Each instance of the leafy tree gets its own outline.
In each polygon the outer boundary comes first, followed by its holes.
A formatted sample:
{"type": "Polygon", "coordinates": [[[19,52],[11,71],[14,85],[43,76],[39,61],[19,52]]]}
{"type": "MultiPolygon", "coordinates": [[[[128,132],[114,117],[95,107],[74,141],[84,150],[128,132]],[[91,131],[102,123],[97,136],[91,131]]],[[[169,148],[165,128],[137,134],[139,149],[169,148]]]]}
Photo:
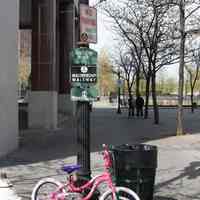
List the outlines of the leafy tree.
{"type": "Polygon", "coordinates": [[[165,81],[163,91],[164,94],[171,94],[175,92],[176,92],[177,88],[177,80],[176,82],[175,78],[169,77],[171,78],[167,78],[165,81]]]}
{"type": "Polygon", "coordinates": [[[27,58],[27,49],[23,48],[24,49],[21,49],[20,55],[20,59],[21,61],[19,65],[18,66],[18,83],[20,87],[20,88],[24,88],[28,86],[29,84],[29,77],[31,72],[31,68],[27,61],[26,62],[27,58]]]}
{"type": "Polygon", "coordinates": [[[18,84],[19,88],[24,90],[31,85],[30,84],[31,64],[30,62],[31,54],[31,31],[29,30],[21,30],[19,31],[18,32],[18,39],[17,37],[18,42],[19,52],[18,57],[19,61],[18,70],[18,84]]]}
{"type": "Polygon", "coordinates": [[[100,53],[98,62],[99,70],[99,79],[98,83],[99,83],[100,94],[103,96],[108,96],[110,93],[111,92],[115,90],[115,84],[116,86],[114,79],[112,68],[112,66],[108,56],[108,54],[104,48],[100,53]]]}

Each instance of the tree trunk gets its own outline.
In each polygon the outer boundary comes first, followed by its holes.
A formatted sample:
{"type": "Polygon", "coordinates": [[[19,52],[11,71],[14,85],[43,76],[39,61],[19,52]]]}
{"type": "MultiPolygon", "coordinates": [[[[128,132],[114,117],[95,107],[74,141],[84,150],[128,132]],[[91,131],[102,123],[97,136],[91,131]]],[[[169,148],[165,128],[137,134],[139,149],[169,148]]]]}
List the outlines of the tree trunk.
{"type": "Polygon", "coordinates": [[[130,100],[132,100],[132,92],[130,87],[128,87],[128,95],[130,100]]]}
{"type": "Polygon", "coordinates": [[[140,71],[138,68],[136,75],[136,99],[139,95],[140,97],[140,71]]]}
{"type": "Polygon", "coordinates": [[[146,95],[145,101],[145,105],[144,118],[147,119],[148,117],[148,110],[149,100],[149,96],[150,82],[150,75],[148,75],[148,77],[146,79],[146,86],[145,97],[146,95]]]}
{"type": "Polygon", "coordinates": [[[191,101],[191,112],[194,113],[194,106],[193,93],[193,89],[191,89],[191,97],[190,95],[191,101]]]}
{"type": "Polygon", "coordinates": [[[127,81],[128,93],[129,99],[132,95],[131,86],[129,82],[130,81],[127,81]]]}
{"type": "Polygon", "coordinates": [[[131,87],[128,83],[128,93],[129,97],[128,102],[128,116],[131,117],[129,116],[134,116],[134,108],[135,110],[134,105],[132,94],[131,87]]]}
{"type": "Polygon", "coordinates": [[[156,87],[156,76],[155,72],[152,76],[152,97],[153,103],[154,117],[154,122],[155,124],[159,124],[159,111],[157,103],[156,87]]]}
{"type": "Polygon", "coordinates": [[[179,71],[179,75],[178,92],[178,102],[177,119],[177,124],[176,135],[182,135],[184,134],[183,127],[183,97],[184,73],[184,58],[185,40],[185,11],[184,2],[185,1],[181,0],[179,7],[180,13],[180,32],[181,36],[180,47],[180,56],[179,71]]]}

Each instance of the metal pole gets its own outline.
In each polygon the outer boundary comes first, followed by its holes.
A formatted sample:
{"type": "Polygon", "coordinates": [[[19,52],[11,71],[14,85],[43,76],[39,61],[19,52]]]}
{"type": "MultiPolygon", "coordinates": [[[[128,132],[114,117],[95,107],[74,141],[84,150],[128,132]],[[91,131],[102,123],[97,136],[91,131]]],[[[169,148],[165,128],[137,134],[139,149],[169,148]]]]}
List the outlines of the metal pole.
{"type": "Polygon", "coordinates": [[[81,165],[82,167],[79,173],[79,176],[85,178],[89,178],[91,174],[90,163],[90,119],[89,102],[84,102],[78,101],[77,104],[77,113],[76,111],[77,124],[77,163],[81,165]]]}
{"type": "MultiPolygon", "coordinates": [[[[80,181],[85,179],[86,178],[90,178],[91,173],[90,164],[90,117],[89,102],[85,101],[78,101],[77,104],[76,112],[77,124],[77,164],[81,165],[82,167],[80,171],[79,172],[79,179],[80,181]]],[[[80,40],[80,22],[79,22],[77,30],[78,32],[78,40],[80,40]]],[[[80,0],[79,3],[82,3],[88,5],[90,1],[86,0],[80,0]]]]}
{"type": "MultiPolygon", "coordinates": [[[[120,100],[120,86],[118,83],[118,105],[117,114],[121,114],[120,100]]],[[[120,81],[120,71],[118,71],[118,81],[120,81]]]]}

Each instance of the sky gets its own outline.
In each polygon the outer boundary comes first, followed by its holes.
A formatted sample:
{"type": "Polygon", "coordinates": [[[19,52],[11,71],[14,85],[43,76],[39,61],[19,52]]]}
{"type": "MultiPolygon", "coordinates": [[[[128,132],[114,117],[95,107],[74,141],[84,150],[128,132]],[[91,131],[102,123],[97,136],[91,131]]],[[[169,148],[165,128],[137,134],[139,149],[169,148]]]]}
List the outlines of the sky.
{"type": "MultiPolygon", "coordinates": [[[[100,50],[104,48],[105,50],[106,48],[109,53],[113,50],[114,46],[117,43],[114,40],[114,34],[112,33],[110,24],[108,22],[108,17],[104,15],[100,9],[97,9],[97,39],[97,44],[92,44],[91,47],[92,48],[99,52],[100,52],[100,50]]],[[[98,1],[92,0],[90,2],[90,3],[91,6],[96,4],[94,3],[98,1]]]]}

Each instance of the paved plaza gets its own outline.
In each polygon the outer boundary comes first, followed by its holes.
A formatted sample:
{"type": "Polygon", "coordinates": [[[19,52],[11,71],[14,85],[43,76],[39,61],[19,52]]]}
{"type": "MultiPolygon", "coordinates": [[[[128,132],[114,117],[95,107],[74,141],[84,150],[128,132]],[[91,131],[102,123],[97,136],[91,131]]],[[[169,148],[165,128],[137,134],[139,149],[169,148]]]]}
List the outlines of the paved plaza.
{"type": "MultiPolygon", "coordinates": [[[[150,117],[146,120],[136,117],[128,118],[127,110],[123,108],[121,115],[117,115],[115,105],[102,104],[98,102],[94,106],[91,116],[91,167],[94,174],[102,171],[103,163],[102,157],[97,152],[102,150],[101,143],[117,145],[123,144],[146,143],[158,146],[158,164],[155,187],[155,200],[193,200],[200,199],[200,188],[199,190],[200,176],[200,110],[196,110],[193,115],[188,108],[184,110],[184,128],[188,135],[175,138],[176,122],[176,109],[165,108],[160,110],[160,125],[154,125],[153,122],[152,110],[150,110],[150,117]]],[[[76,163],[76,127],[74,118],[68,118],[58,129],[53,131],[41,130],[31,130],[20,132],[20,146],[19,150],[0,160],[0,171],[6,172],[10,181],[14,184],[14,189],[18,195],[23,200],[30,200],[30,195],[34,184],[41,178],[50,177],[56,178],[62,181],[65,180],[64,175],[59,169],[63,163],[76,163]]]]}

